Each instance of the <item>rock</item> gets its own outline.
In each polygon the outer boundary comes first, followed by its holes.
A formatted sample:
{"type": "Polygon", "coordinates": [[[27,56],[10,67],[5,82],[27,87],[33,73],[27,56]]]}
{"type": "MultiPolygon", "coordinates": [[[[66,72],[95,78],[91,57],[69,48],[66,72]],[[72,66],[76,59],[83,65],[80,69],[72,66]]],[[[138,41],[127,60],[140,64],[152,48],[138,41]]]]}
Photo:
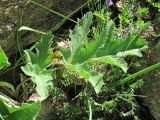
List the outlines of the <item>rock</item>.
{"type": "Polygon", "coordinates": [[[50,97],[44,98],[40,96],[36,93],[32,93],[32,94],[27,101],[27,102],[31,103],[39,101],[41,101],[41,106],[40,110],[39,110],[35,120],[54,120],[58,119],[58,114],[59,116],[58,110],[62,108],[63,106],[64,101],[68,101],[66,100],[68,99],[63,96],[52,95],[48,96],[50,97]]]}
{"type": "MultiPolygon", "coordinates": [[[[144,84],[142,88],[142,95],[143,95],[147,96],[144,98],[144,104],[149,107],[149,109],[154,117],[155,117],[156,120],[160,120],[160,68],[158,68],[150,72],[143,76],[144,82],[144,84]]],[[[149,53],[149,58],[147,60],[147,65],[145,66],[149,66],[160,62],[160,45],[159,44],[157,45],[154,47],[149,49],[151,49],[150,55],[149,53]]]]}
{"type": "MultiPolygon", "coordinates": [[[[32,2],[29,2],[29,0],[0,0],[0,45],[9,57],[15,53],[17,52],[17,47],[16,36],[18,28],[22,25],[30,27],[36,29],[44,31],[50,30],[52,28],[56,25],[63,20],[63,18],[57,15],[52,13],[45,9],[39,6],[38,6],[32,2]]],[[[38,3],[49,8],[66,16],[70,14],[78,8],[85,4],[88,1],[86,0],[38,0],[34,0],[38,3]]],[[[40,35],[30,32],[25,32],[27,31],[23,32],[22,33],[22,37],[21,35],[22,40],[21,42],[23,46],[24,47],[34,43],[36,41],[37,41],[40,36],[40,35]]]]}

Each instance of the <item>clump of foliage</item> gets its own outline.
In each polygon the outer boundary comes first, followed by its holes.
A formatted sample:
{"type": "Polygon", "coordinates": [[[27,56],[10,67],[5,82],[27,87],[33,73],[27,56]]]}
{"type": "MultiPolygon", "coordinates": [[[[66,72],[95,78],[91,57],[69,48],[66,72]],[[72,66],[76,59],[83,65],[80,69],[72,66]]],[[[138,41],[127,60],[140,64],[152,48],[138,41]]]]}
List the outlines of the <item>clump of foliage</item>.
{"type": "MultiPolygon", "coordinates": [[[[114,21],[110,19],[109,15],[108,8],[104,7],[94,13],[90,12],[86,13],[77,23],[73,30],[70,30],[70,42],[69,47],[56,49],[56,51],[53,50],[52,45],[54,38],[51,32],[43,32],[26,27],[22,27],[18,30],[28,30],[40,33],[42,34],[41,39],[29,49],[24,51],[26,60],[24,66],[21,66],[21,69],[24,73],[34,83],[31,88],[34,88],[38,95],[44,99],[51,95],[57,96],[63,100],[62,106],[54,109],[57,113],[59,119],[69,118],[72,119],[82,118],[91,120],[93,118],[97,119],[96,115],[97,111],[107,115],[110,113],[119,111],[119,114],[124,117],[133,116],[135,120],[139,119],[138,114],[138,107],[135,98],[135,91],[143,85],[143,80],[137,80],[136,77],[153,69],[160,67],[160,63],[154,65],[132,74],[127,73],[128,69],[133,66],[128,64],[127,58],[130,58],[134,56],[138,57],[142,57],[142,51],[146,50],[148,43],[140,37],[144,29],[148,24],[139,18],[136,22],[133,19],[134,15],[130,12],[134,9],[133,3],[135,0],[131,3],[127,2],[122,4],[120,7],[121,12],[118,17],[120,21],[119,28],[116,28],[114,21]],[[74,94],[71,98],[66,91],[66,89],[73,89],[74,94]],[[129,27],[128,31],[124,28],[129,27]],[[129,80],[134,79],[133,82],[129,80]],[[96,20],[96,22],[92,21],[96,20]]],[[[26,103],[20,105],[16,103],[12,99],[0,93],[0,119],[17,119],[15,120],[24,119],[33,119],[36,115],[41,106],[39,102],[33,102],[32,104],[26,103]]],[[[0,69],[9,65],[8,60],[1,48],[0,51],[0,69]]],[[[17,95],[13,85],[5,82],[0,82],[0,86],[7,87],[13,91],[13,95],[17,95]]],[[[147,7],[135,10],[137,15],[142,15],[148,11],[147,7]]],[[[98,116],[98,118],[102,118],[105,116],[98,116]]]]}
{"type": "MultiPolygon", "coordinates": [[[[113,100],[108,101],[104,99],[103,103],[97,103],[91,95],[95,93],[98,94],[102,92],[108,92],[101,89],[106,86],[103,79],[104,77],[105,71],[100,71],[96,69],[98,68],[93,69],[95,65],[100,63],[104,65],[109,65],[116,66],[122,69],[126,74],[128,67],[127,63],[124,58],[128,56],[137,56],[142,57],[141,51],[146,48],[147,42],[140,38],[140,34],[132,35],[129,33],[127,37],[120,37],[116,36],[115,25],[113,21],[108,19],[103,28],[103,29],[99,30],[95,26],[90,29],[92,24],[93,16],[92,12],[88,12],[81,20],[78,20],[78,23],[73,30],[70,31],[70,35],[71,41],[69,48],[60,48],[60,51],[52,52],[50,48],[51,44],[52,35],[48,33],[42,35],[42,39],[35,44],[36,52],[31,52],[35,49],[30,50],[26,50],[25,52],[27,56],[27,65],[21,68],[27,76],[31,76],[32,81],[37,84],[36,91],[40,96],[47,97],[49,92],[48,86],[53,78],[62,78],[67,75],[72,77],[68,79],[70,83],[68,86],[72,85],[71,84],[83,86],[84,90],[83,90],[77,95],[77,99],[85,99],[84,103],[81,101],[84,105],[87,105],[89,108],[90,119],[92,116],[92,106],[98,106],[102,108],[100,109],[105,109],[111,111],[108,109],[113,109],[117,104],[117,98],[120,97],[120,93],[115,93],[118,97],[116,98],[113,97],[113,100]],[[61,74],[54,74],[54,68],[52,75],[50,70],[46,69],[47,68],[56,62],[56,59],[60,59],[58,61],[61,66],[60,70],[61,74]],[[93,33],[92,38],[87,37],[91,29],[93,33]],[[61,59],[57,58],[58,54],[63,57],[61,59]],[[95,92],[91,90],[94,88],[95,92]],[[45,78],[49,77],[50,80],[45,78]],[[74,76],[72,75],[76,76],[76,81],[74,76]]],[[[86,109],[86,106],[84,106],[83,109],[86,109]]],[[[58,80],[60,84],[62,82],[58,80]]]]}
{"type": "Polygon", "coordinates": [[[91,69],[90,66],[94,63],[103,63],[117,66],[121,68],[124,72],[127,72],[128,67],[126,62],[124,58],[129,55],[135,55],[140,57],[142,56],[141,51],[143,47],[147,45],[147,42],[146,42],[138,37],[141,35],[130,35],[129,33],[127,38],[116,38],[114,34],[114,23],[112,20],[108,21],[108,22],[105,29],[100,32],[98,32],[96,28],[93,28],[93,35],[94,33],[93,41],[88,41],[87,35],[89,32],[89,27],[90,27],[88,23],[92,23],[92,13],[87,13],[83,18],[82,20],[78,22],[78,23],[73,31],[72,30],[70,35],[71,39],[71,42],[70,49],[61,49],[65,61],[64,61],[63,65],[67,68],[74,72],[75,72],[90,82],[93,86],[97,94],[101,90],[103,83],[102,79],[103,75],[102,73],[101,73],[91,69]]]}
{"type": "MultiPolygon", "coordinates": [[[[16,120],[33,119],[36,115],[40,108],[40,102],[36,102],[31,104],[27,103],[25,103],[21,104],[21,105],[5,95],[0,92],[0,120],[16,120]]],[[[10,65],[10,62],[9,64],[8,59],[7,57],[1,48],[0,49],[0,69],[4,68],[5,67],[10,65]]],[[[2,87],[6,87],[10,88],[14,93],[15,91],[13,85],[10,85],[12,84],[5,82],[1,82],[0,80],[0,86],[2,87]]]]}

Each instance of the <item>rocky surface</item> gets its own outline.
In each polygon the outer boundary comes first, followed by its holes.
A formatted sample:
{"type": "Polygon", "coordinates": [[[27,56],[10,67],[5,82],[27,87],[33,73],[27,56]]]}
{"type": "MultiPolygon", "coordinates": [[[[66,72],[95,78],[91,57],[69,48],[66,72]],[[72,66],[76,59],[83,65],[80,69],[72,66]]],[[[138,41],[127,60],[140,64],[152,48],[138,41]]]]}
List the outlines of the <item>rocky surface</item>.
{"type": "MultiPolygon", "coordinates": [[[[5,52],[6,52],[9,57],[14,54],[17,50],[17,47],[16,36],[18,28],[22,25],[34,28],[39,30],[46,31],[52,28],[60,22],[63,18],[57,15],[50,12],[43,8],[38,6],[32,2],[29,2],[29,0],[0,0],[0,45],[5,52]]],[[[36,2],[55,11],[67,16],[68,15],[84,4],[87,0],[38,0],[33,0],[36,2]]],[[[39,36],[38,34],[34,34],[30,32],[23,32],[21,37],[22,39],[22,45],[25,46],[29,45],[33,43],[37,40],[39,36]]]]}
{"type": "MultiPolygon", "coordinates": [[[[156,69],[143,76],[144,82],[145,80],[142,90],[142,94],[146,96],[144,99],[144,102],[145,106],[148,106],[150,111],[151,111],[152,115],[154,116],[156,120],[160,120],[160,68],[159,68],[157,69],[156,69]]],[[[148,60],[147,61],[147,65],[145,66],[149,66],[157,63],[160,62],[160,46],[159,44],[154,47],[152,48],[151,49],[148,60]]]]}

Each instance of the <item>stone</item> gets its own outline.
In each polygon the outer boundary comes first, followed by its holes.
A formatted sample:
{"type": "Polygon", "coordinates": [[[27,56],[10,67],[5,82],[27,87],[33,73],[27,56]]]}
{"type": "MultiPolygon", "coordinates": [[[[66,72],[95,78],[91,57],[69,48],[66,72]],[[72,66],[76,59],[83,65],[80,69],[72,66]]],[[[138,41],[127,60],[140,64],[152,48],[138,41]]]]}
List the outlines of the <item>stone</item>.
{"type": "MultiPolygon", "coordinates": [[[[144,99],[144,105],[147,106],[148,106],[149,110],[150,110],[152,115],[154,116],[156,120],[160,120],[160,68],[156,68],[158,69],[152,70],[152,71],[148,73],[143,76],[144,82],[144,84],[141,90],[142,94],[142,95],[147,96],[144,99]]],[[[148,64],[145,66],[149,66],[160,62],[160,44],[159,44],[154,47],[150,48],[151,50],[148,58],[146,63],[148,64]]]]}
{"type": "MultiPolygon", "coordinates": [[[[29,0],[0,0],[0,45],[7,55],[10,57],[16,53],[18,49],[16,48],[19,40],[21,44],[24,48],[25,47],[34,43],[40,38],[39,34],[32,33],[34,32],[25,31],[21,33],[21,39],[18,39],[17,32],[20,26],[26,26],[43,31],[48,31],[64,19],[64,18],[52,13],[45,9],[37,5],[32,2],[29,2],[29,0]]],[[[53,10],[66,16],[69,15],[87,2],[87,0],[37,0],[33,0],[37,3],[53,10]]]]}

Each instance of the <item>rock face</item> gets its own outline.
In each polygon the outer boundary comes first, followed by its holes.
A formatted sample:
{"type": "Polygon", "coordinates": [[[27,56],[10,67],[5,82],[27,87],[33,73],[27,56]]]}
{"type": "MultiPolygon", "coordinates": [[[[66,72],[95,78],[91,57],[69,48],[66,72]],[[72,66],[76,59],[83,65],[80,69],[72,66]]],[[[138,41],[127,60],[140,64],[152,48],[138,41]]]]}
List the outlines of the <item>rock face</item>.
{"type": "MultiPolygon", "coordinates": [[[[0,45],[5,52],[9,56],[13,55],[17,50],[17,47],[16,36],[18,28],[23,25],[26,26],[40,30],[45,31],[46,31],[52,28],[64,19],[61,17],[55,14],[50,12],[42,7],[38,6],[32,2],[29,2],[29,0],[0,0],[0,45]]],[[[88,0],[34,0],[35,2],[40,4],[44,6],[62,14],[66,16],[70,14],[78,8],[85,4],[88,0]]],[[[35,42],[39,36],[39,35],[31,33],[32,32],[23,32],[21,37],[23,41],[21,41],[23,46],[26,46],[35,42]]]]}
{"type": "MultiPolygon", "coordinates": [[[[142,90],[142,94],[146,96],[148,96],[144,98],[144,99],[146,106],[148,106],[152,114],[155,118],[156,120],[160,120],[160,68],[156,69],[143,76],[144,82],[145,80],[142,90]]],[[[147,66],[152,65],[156,63],[159,63],[160,61],[160,44],[157,45],[153,48],[151,48],[151,53],[150,51],[149,57],[147,61],[147,66]]]]}

